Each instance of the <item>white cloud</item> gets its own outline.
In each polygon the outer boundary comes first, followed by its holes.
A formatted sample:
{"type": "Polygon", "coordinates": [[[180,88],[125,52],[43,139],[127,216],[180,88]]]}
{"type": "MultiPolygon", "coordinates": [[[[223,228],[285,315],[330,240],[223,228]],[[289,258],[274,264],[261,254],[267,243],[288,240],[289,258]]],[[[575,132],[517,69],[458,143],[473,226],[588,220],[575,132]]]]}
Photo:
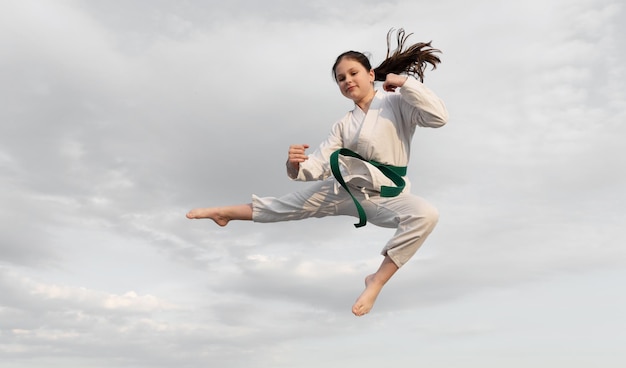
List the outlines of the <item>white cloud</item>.
{"type": "MultiPolygon", "coordinates": [[[[510,357],[546,356],[557,362],[559,353],[532,343],[533,335],[564,337],[564,329],[528,302],[542,300],[550,311],[565,307],[584,316],[594,308],[578,301],[577,294],[619,285],[620,273],[585,278],[604,270],[619,269],[626,263],[622,231],[626,176],[619,169],[626,159],[622,142],[626,112],[624,54],[620,47],[624,28],[624,6],[612,0],[499,3],[491,1],[463,2],[449,0],[437,3],[385,2],[152,2],[14,1],[0,5],[0,65],[2,109],[0,113],[0,294],[0,350],[8,367],[49,366],[195,366],[211,364],[233,367],[319,366],[378,365],[392,357],[396,364],[414,363],[414,346],[429,347],[419,354],[434,367],[445,351],[446,365],[489,366],[516,366],[510,357]],[[405,27],[415,41],[428,40],[443,50],[441,67],[426,76],[426,83],[443,97],[451,113],[451,122],[443,129],[417,131],[409,175],[415,190],[440,208],[441,223],[415,258],[386,286],[372,314],[361,320],[351,317],[350,306],[363,287],[363,277],[378,267],[380,251],[393,232],[371,226],[356,231],[348,217],[276,224],[233,223],[225,228],[183,218],[189,207],[248,202],[251,194],[279,195],[307,184],[289,182],[283,169],[287,145],[304,141],[314,146],[350,105],[340,95],[329,76],[333,57],[349,48],[371,52],[376,63],[385,53],[385,34],[390,27],[405,27]],[[518,305],[501,302],[512,295],[518,305]]],[[[608,309],[606,319],[593,320],[606,336],[621,337],[607,321],[617,314],[608,309]]],[[[582,338],[570,337],[578,351],[589,352],[582,338]]],[[[606,358],[614,346],[606,339],[605,348],[595,347],[606,358]]],[[[619,304],[624,300],[596,294],[598,300],[619,304]]],[[[591,332],[591,322],[569,324],[591,332]]]]}

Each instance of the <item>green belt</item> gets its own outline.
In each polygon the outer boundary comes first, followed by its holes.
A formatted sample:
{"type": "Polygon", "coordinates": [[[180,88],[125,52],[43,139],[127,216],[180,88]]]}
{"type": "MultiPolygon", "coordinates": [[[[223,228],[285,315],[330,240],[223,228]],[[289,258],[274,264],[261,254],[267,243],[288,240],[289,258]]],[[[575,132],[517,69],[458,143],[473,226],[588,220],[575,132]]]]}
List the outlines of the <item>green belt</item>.
{"type": "Polygon", "coordinates": [[[367,221],[365,211],[359,202],[352,193],[342,177],[339,167],[339,155],[348,156],[356,158],[369,163],[377,168],[388,178],[393,181],[396,187],[388,186],[381,186],[380,197],[394,197],[400,194],[404,189],[406,184],[403,178],[406,175],[407,167],[402,167],[383,164],[373,160],[367,160],[355,152],[345,148],[337,150],[330,155],[330,165],[332,173],[341,186],[345,189],[352,198],[356,206],[359,216],[359,223],[354,226],[358,228],[366,225],[367,221]]]}

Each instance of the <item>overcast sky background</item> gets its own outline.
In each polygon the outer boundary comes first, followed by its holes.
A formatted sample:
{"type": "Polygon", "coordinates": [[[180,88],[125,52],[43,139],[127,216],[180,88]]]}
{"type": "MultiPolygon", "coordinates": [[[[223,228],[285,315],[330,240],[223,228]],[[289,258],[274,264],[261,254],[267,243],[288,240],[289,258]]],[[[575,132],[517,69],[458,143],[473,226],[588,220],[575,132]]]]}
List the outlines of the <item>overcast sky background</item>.
{"type": "Polygon", "coordinates": [[[626,9],[619,0],[435,1],[282,1],[67,1],[1,0],[0,7],[0,364],[3,368],[60,367],[377,367],[384,366],[473,367],[623,367],[626,362],[626,234],[626,151],[623,140],[626,136],[626,9]],[[335,121],[353,106],[340,94],[329,73],[336,55],[350,49],[369,52],[375,65],[384,59],[386,32],[393,27],[413,32],[412,41],[430,41],[443,52],[440,68],[427,72],[425,83],[445,101],[451,117],[445,128],[417,130],[409,172],[414,192],[430,200],[441,212],[440,224],[419,252],[387,285],[371,313],[358,319],[349,310],[363,287],[363,278],[381,263],[380,251],[394,231],[370,226],[355,230],[352,218],[345,217],[276,224],[233,223],[221,229],[209,221],[189,221],[183,216],[192,207],[250,202],[250,195],[280,195],[308,184],[288,181],[284,166],[289,143],[319,144],[335,121]]]}

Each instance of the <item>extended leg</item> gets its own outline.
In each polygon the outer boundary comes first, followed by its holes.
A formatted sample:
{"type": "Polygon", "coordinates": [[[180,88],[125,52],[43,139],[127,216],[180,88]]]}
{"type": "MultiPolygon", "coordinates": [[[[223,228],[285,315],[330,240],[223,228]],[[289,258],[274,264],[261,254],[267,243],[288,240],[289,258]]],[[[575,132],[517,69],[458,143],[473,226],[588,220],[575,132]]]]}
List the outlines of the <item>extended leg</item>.
{"type": "Polygon", "coordinates": [[[211,219],[220,226],[226,226],[230,220],[252,220],[252,204],[244,204],[240,205],[220,207],[200,208],[192,210],[185,216],[190,219],[201,219],[206,218],[211,219]]]}

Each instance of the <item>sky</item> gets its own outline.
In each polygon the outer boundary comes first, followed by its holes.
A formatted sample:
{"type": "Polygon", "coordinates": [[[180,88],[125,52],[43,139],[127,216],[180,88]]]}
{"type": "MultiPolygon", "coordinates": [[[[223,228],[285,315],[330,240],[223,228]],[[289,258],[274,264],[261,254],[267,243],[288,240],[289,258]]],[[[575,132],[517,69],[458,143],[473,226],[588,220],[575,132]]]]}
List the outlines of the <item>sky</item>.
{"type": "Polygon", "coordinates": [[[626,222],[626,148],[626,51],[626,5],[618,0],[438,1],[251,1],[82,1],[4,0],[0,4],[0,364],[3,368],[80,367],[374,367],[398,365],[438,367],[623,367],[626,362],[626,252],[623,226],[626,222]],[[336,56],[346,50],[367,51],[375,65],[385,57],[387,30],[405,28],[414,42],[427,41],[442,51],[440,67],[426,73],[425,84],[444,100],[451,117],[445,128],[416,130],[409,172],[413,191],[438,207],[440,223],[421,249],[386,285],[373,310],[363,318],[351,315],[351,305],[363,289],[363,278],[381,263],[380,251],[394,231],[369,225],[355,230],[353,218],[341,217],[272,224],[233,222],[223,229],[208,221],[185,219],[190,208],[250,202],[251,195],[278,196],[308,185],[288,180],[284,169],[290,143],[318,144],[353,103],[341,96],[329,72],[336,56]]]}

